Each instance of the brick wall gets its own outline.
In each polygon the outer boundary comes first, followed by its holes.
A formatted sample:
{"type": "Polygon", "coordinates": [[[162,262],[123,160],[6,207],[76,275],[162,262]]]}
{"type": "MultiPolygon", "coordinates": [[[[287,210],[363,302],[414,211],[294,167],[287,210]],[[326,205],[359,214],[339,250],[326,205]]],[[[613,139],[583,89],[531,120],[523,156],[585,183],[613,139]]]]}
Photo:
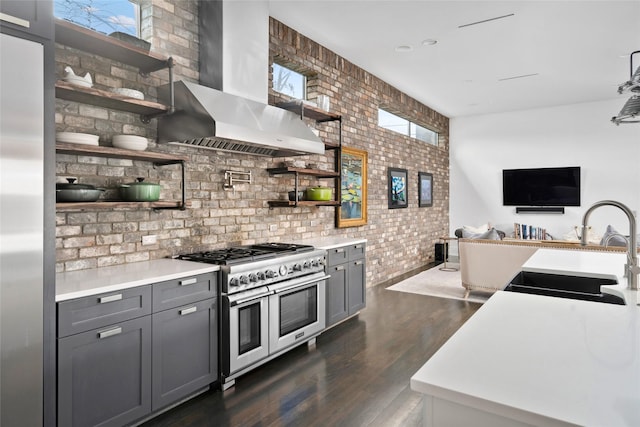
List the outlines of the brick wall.
{"type": "MultiPolygon", "coordinates": [[[[291,241],[312,237],[340,235],[368,239],[367,282],[369,287],[433,260],[435,240],[448,231],[448,119],[411,98],[367,72],[275,20],[270,20],[270,57],[299,67],[314,75],[312,94],[329,94],[332,110],[343,115],[342,138],[345,146],[366,150],[368,154],[368,225],[358,227],[337,229],[334,222],[334,207],[269,208],[267,201],[282,198],[293,188],[293,179],[267,175],[266,169],[286,160],[317,163],[326,168],[333,166],[332,155],[275,159],[191,148],[155,144],[156,120],[144,125],[136,115],[57,99],[56,130],[96,133],[101,137],[101,145],[109,145],[112,134],[129,133],[146,136],[151,141],[149,150],[187,155],[187,192],[190,208],[186,210],[155,211],[146,209],[78,211],[58,211],[56,224],[57,272],[69,271],[159,258],[185,252],[265,241],[291,241]],[[377,106],[406,115],[440,133],[440,147],[434,147],[377,127],[377,106]],[[388,210],[387,205],[387,167],[399,167],[409,170],[409,208],[388,210]],[[434,179],[434,205],[427,208],[418,208],[417,171],[433,173],[434,179]],[[237,185],[235,190],[223,190],[224,170],[252,171],[254,183],[237,185]],[[143,235],[158,235],[157,244],[142,246],[141,241],[143,235]]],[[[197,81],[197,2],[146,0],[143,4],[143,36],[152,42],[152,50],[176,58],[175,79],[197,81]]],[[[105,198],[117,198],[117,186],[141,176],[162,185],[162,199],[179,198],[179,166],[153,167],[147,162],[57,154],[57,172],[59,179],[71,175],[83,182],[107,188],[105,198]]],[[[132,67],[58,45],[56,53],[56,74],[61,77],[64,65],[71,65],[77,73],[91,72],[97,88],[120,86],[142,90],[150,100],[156,96],[154,87],[167,81],[167,71],[159,71],[145,78],[132,67]]],[[[324,139],[336,140],[338,129],[336,123],[316,125],[324,139]]],[[[302,177],[301,188],[313,185],[333,185],[333,181],[302,177]]],[[[282,99],[270,90],[271,104],[282,99]]]]}

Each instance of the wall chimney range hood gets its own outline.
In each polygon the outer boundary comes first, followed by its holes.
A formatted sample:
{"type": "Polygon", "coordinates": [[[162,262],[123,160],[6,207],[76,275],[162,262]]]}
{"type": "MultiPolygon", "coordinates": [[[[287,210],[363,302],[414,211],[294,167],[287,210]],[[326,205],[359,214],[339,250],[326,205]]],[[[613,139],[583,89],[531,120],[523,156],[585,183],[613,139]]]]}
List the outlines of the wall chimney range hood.
{"type": "MultiPolygon", "coordinates": [[[[324,154],[324,145],[298,115],[286,110],[227,93],[208,87],[184,81],[174,82],[174,100],[175,112],[158,118],[158,138],[160,143],[188,145],[204,148],[275,157],[295,156],[309,154],[324,154]]],[[[158,97],[165,102],[170,102],[170,85],[165,85],[158,88],[158,97]]]]}

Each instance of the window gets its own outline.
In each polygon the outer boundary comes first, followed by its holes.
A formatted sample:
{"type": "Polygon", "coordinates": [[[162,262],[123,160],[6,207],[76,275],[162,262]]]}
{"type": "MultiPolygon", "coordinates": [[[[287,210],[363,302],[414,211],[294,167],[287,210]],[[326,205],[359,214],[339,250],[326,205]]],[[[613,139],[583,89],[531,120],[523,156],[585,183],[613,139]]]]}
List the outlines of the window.
{"type": "Polygon", "coordinates": [[[292,97],[298,99],[306,99],[306,91],[307,81],[306,76],[302,74],[281,65],[273,63],[273,89],[278,92],[292,97]]]}
{"type": "Polygon", "coordinates": [[[115,32],[122,32],[136,37],[140,37],[140,25],[139,0],[54,0],[54,15],[59,18],[67,20],[79,25],[105,34],[109,34],[115,32]]]}
{"type": "Polygon", "coordinates": [[[436,146],[438,145],[438,133],[389,112],[382,109],[378,109],[378,125],[389,130],[400,133],[402,134],[436,146]]]}

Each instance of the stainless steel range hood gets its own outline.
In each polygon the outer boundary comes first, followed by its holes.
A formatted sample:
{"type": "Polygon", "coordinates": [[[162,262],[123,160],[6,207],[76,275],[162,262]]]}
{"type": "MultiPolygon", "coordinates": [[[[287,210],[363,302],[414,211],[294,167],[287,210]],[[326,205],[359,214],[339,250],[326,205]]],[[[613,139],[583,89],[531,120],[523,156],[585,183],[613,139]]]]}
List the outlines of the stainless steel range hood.
{"type": "MultiPolygon", "coordinates": [[[[180,144],[212,149],[276,157],[292,156],[310,154],[324,154],[324,145],[298,115],[286,110],[227,93],[208,87],[184,81],[174,82],[174,97],[175,113],[158,117],[158,138],[160,143],[180,144]]],[[[158,87],[158,98],[169,104],[170,91],[169,85],[158,87]]]]}

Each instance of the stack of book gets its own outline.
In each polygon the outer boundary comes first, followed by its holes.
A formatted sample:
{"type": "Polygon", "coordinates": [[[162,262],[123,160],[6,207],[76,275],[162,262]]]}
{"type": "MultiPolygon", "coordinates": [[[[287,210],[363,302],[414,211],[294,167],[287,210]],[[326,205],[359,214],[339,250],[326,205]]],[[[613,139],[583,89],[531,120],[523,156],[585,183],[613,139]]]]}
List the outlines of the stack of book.
{"type": "Polygon", "coordinates": [[[547,240],[547,234],[546,229],[529,225],[514,223],[514,236],[516,239],[535,240],[547,240]]]}

